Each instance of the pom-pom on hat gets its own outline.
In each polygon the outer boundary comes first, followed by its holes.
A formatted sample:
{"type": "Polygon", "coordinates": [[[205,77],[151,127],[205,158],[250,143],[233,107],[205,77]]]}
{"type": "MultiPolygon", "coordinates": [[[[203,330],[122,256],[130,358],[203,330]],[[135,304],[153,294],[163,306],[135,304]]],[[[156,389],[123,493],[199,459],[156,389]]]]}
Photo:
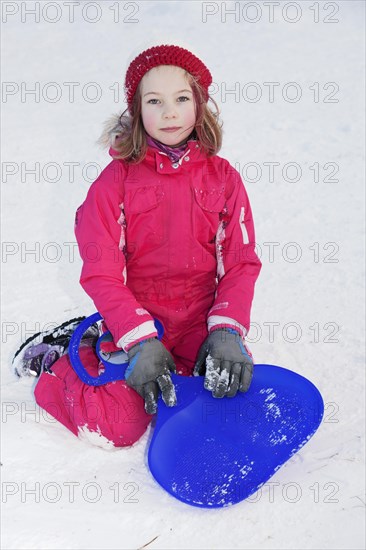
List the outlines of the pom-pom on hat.
{"type": "Polygon", "coordinates": [[[185,48],[173,45],[161,45],[159,46],[154,46],[140,53],[130,64],[127,70],[125,80],[125,91],[128,107],[131,113],[132,102],[138,86],[144,75],[151,69],[160,65],[172,65],[180,67],[184,69],[196,78],[204,93],[205,97],[205,101],[208,101],[208,89],[213,80],[210,71],[201,60],[185,48]]]}

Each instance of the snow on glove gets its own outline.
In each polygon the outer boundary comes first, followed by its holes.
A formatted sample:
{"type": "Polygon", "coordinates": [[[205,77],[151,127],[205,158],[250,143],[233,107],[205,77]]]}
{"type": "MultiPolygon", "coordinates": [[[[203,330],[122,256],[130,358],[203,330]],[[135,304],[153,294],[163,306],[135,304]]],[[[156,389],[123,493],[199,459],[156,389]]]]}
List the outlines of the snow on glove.
{"type": "Polygon", "coordinates": [[[159,389],[166,405],[171,407],[177,404],[174,384],[171,379],[170,372],[176,372],[176,367],[172,356],[162,343],[156,338],[148,338],[131,347],[128,351],[129,365],[127,369],[125,378],[127,385],[134,389],[145,400],[145,411],[149,414],[155,414],[156,412],[159,389]]]}
{"type": "Polygon", "coordinates": [[[219,398],[226,396],[231,397],[235,396],[238,390],[242,392],[246,392],[250,386],[253,374],[253,361],[246,349],[240,335],[236,330],[227,328],[213,330],[208,336],[202,345],[199,351],[193,374],[197,376],[205,374],[204,388],[212,392],[213,396],[219,398]]]}

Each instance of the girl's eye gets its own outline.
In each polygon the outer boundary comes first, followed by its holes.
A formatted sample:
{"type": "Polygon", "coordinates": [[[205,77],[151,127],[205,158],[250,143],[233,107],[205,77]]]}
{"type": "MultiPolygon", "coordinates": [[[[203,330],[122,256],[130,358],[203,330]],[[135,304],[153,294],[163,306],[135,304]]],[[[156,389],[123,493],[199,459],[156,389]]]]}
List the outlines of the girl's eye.
{"type": "MultiPolygon", "coordinates": [[[[190,98],[184,95],[182,95],[178,97],[177,101],[180,103],[185,103],[185,102],[190,100],[190,98]]],[[[160,99],[154,98],[153,99],[149,99],[147,103],[151,105],[158,105],[159,102],[160,104],[160,99]]]]}

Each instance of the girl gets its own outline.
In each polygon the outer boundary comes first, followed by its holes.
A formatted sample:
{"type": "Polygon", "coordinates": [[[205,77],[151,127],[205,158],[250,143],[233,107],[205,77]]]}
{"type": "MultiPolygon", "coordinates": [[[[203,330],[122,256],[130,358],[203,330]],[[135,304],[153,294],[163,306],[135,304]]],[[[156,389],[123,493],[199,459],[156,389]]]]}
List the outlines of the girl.
{"type": "MultiPolygon", "coordinates": [[[[155,411],[159,393],[168,407],[177,404],[171,371],[185,376],[205,374],[205,388],[218,398],[248,391],[253,371],[252,357],[244,342],[250,323],[250,312],[255,284],[262,265],[255,252],[255,236],[250,204],[239,173],[224,159],[217,155],[222,143],[222,128],[219,122],[217,105],[207,92],[213,78],[204,63],[188,50],[174,45],[160,45],[145,50],[130,63],[125,78],[127,109],[111,132],[111,162],[91,186],[84,202],[76,212],[75,233],[83,263],[80,284],[91,298],[113,336],[115,348],[128,352],[129,366],[125,380],[97,387],[86,386],[76,375],[66,354],[67,342],[56,361],[43,370],[35,390],[36,402],[77,435],[84,431],[99,433],[115,446],[131,445],[144,433],[155,411]],[[154,318],[159,319],[165,328],[162,340],[157,340],[154,318]],[[208,108],[209,99],[216,106],[216,113],[208,108]]],[[[98,373],[98,360],[92,346],[85,344],[80,351],[82,360],[92,375],[98,373]]],[[[44,360],[42,352],[31,357],[44,360]]],[[[26,371],[29,358],[21,364],[26,371]]]]}

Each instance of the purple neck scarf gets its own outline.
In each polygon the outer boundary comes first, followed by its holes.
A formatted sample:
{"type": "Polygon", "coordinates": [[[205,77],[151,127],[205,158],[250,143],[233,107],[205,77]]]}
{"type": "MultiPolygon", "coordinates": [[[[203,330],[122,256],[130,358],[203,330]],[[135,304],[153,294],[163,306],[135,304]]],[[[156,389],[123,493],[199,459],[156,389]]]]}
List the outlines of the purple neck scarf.
{"type": "Polygon", "coordinates": [[[147,142],[148,146],[150,146],[159,149],[159,151],[163,152],[168,155],[169,159],[173,162],[177,162],[183,155],[187,148],[187,144],[189,137],[185,142],[185,143],[178,147],[172,147],[168,146],[153,138],[148,134],[146,133],[147,142]]]}

